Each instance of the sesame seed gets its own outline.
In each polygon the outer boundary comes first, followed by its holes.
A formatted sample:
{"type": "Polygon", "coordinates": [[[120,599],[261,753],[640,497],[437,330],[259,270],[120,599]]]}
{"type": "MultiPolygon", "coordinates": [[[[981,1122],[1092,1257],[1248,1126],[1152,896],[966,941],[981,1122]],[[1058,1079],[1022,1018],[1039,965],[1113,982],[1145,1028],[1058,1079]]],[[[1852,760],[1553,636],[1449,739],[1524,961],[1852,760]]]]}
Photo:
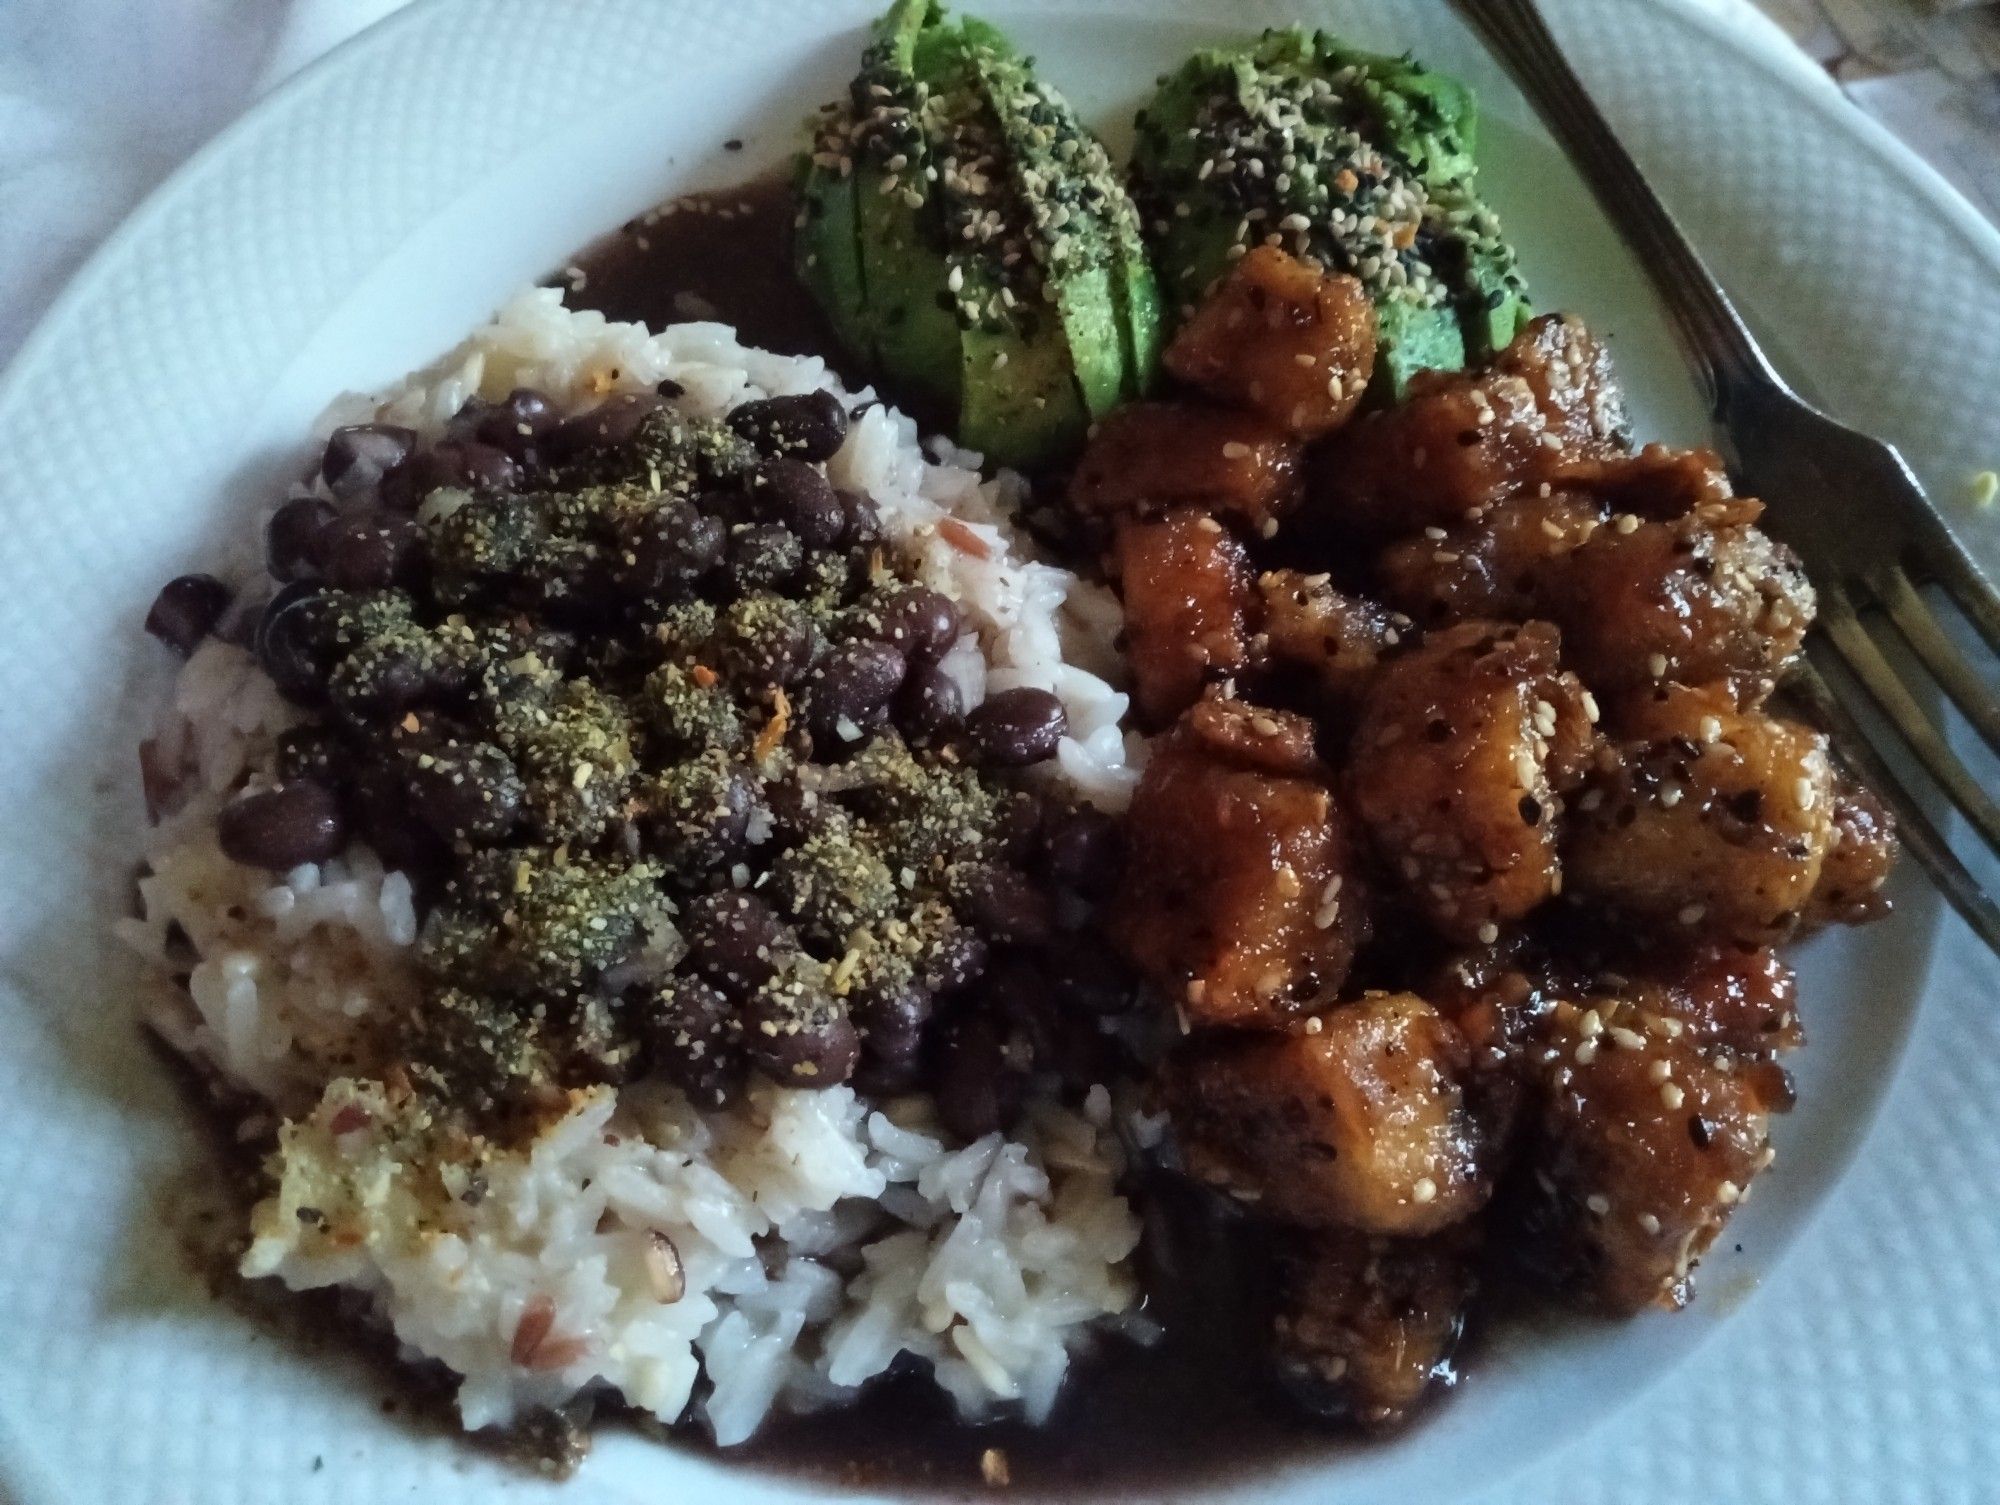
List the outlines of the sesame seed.
{"type": "Polygon", "coordinates": [[[1700,922],[1707,912],[1706,905],[1699,903],[1691,903],[1680,910],[1678,914],[1679,922],[1684,925],[1692,926],[1700,922]]]}
{"type": "Polygon", "coordinates": [[[1795,781],[1795,800],[1802,812],[1812,810],[1816,802],[1817,792],[1813,783],[1809,778],[1802,776],[1795,781]]]}
{"type": "Polygon", "coordinates": [[[1324,1020],[1318,1016],[1310,1016],[1305,1021],[1303,1027],[1305,1033],[1310,1036],[1316,1036],[1324,1030],[1324,1020]]]}
{"type": "Polygon", "coordinates": [[[1594,1037],[1603,1029],[1603,1022],[1600,1012],[1595,1008],[1590,1008],[1583,1013],[1578,1022],[1579,1033],[1586,1037],[1594,1037]]]}
{"type": "Polygon", "coordinates": [[[1648,657],[1647,665],[1650,676],[1655,679],[1662,679],[1667,675],[1668,663],[1664,653],[1655,652],[1648,657]]]}
{"type": "Polygon", "coordinates": [[[1621,1048],[1633,1051],[1643,1050],[1646,1044],[1644,1036],[1637,1032],[1623,1026],[1611,1026],[1607,1032],[1612,1040],[1621,1048]]]}
{"type": "Polygon", "coordinates": [[[1661,1224],[1659,1218],[1651,1213],[1641,1213],[1637,1220],[1642,1230],[1650,1236],[1657,1236],[1661,1230],[1661,1224]]]}
{"type": "Polygon", "coordinates": [[[1489,921],[1481,924],[1477,933],[1478,939],[1482,944],[1491,945],[1497,942],[1499,933],[1497,925],[1493,922],[1489,921]]]}
{"type": "Polygon", "coordinates": [[[1724,1180],[1717,1186],[1716,1195],[1718,1202],[1725,1206],[1733,1205],[1741,1199],[1743,1190],[1732,1180],[1724,1180]]]}
{"type": "Polygon", "coordinates": [[[1412,1188],[1412,1200],[1419,1205],[1427,1204],[1435,1200],[1438,1189],[1434,1180],[1429,1177],[1421,1177],[1412,1188]]]}
{"type": "Polygon", "coordinates": [[[1424,528],[1424,535],[1429,539],[1440,541],[1447,537],[1446,529],[1433,525],[1424,528]]]}
{"type": "Polygon", "coordinates": [[[1599,722],[1601,713],[1599,705],[1594,695],[1589,690],[1584,690],[1581,695],[1580,702],[1588,723],[1595,724],[1599,722]]]}
{"type": "Polygon", "coordinates": [[[1662,1104],[1669,1110],[1676,1110],[1683,1106],[1685,1095],[1682,1087],[1670,1081],[1660,1084],[1659,1093],[1662,1104]]]}
{"type": "Polygon", "coordinates": [[[1595,1039],[1587,1039],[1577,1046],[1574,1055],[1577,1065],[1588,1066],[1595,1060],[1599,1048],[1595,1039]]]}
{"type": "Polygon", "coordinates": [[[1672,1064],[1670,1060],[1662,1057],[1651,1062],[1648,1068],[1648,1079],[1656,1084],[1666,1081],[1671,1076],[1672,1064]]]}
{"type": "Polygon", "coordinates": [[[1711,715],[1703,718],[1699,725],[1700,740],[1705,744],[1712,744],[1720,739],[1722,730],[1720,719],[1711,715]]]}
{"type": "Polygon", "coordinates": [[[1247,458],[1251,453],[1251,447],[1246,443],[1231,440],[1224,443],[1222,447],[1222,453],[1226,459],[1240,459],[1247,458]]]}
{"type": "Polygon", "coordinates": [[[1613,522],[1614,530],[1619,534],[1628,535],[1636,531],[1639,525],[1638,516],[1628,513],[1618,515],[1613,522]]]}
{"type": "Polygon", "coordinates": [[[1592,1193],[1586,1200],[1586,1206],[1592,1214],[1601,1217],[1609,1213],[1611,1205],[1609,1199],[1601,1193],[1592,1193]]]}

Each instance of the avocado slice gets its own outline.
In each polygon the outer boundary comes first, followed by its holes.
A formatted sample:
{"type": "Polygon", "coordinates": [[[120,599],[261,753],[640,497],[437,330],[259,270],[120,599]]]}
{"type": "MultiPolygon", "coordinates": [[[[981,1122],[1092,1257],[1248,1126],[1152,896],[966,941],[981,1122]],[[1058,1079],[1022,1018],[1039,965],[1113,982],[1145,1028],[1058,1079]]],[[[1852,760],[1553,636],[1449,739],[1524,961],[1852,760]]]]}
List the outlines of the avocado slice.
{"type": "Polygon", "coordinates": [[[1466,86],[1409,60],[1358,51],[1318,31],[1268,30],[1252,44],[1199,52],[1161,86],[1140,116],[1134,188],[1157,259],[1170,319],[1193,304],[1249,244],[1271,243],[1361,278],[1376,303],[1380,336],[1378,386],[1395,397],[1419,370],[1456,367],[1509,341],[1528,307],[1512,254],[1475,190],[1476,108],[1466,86]]]}
{"type": "Polygon", "coordinates": [[[1137,215],[1103,148],[997,30],[971,18],[949,20],[934,0],[900,0],[877,24],[849,98],[821,126],[807,179],[799,275],[826,307],[844,344],[896,398],[957,416],[957,437],[1001,463],[1036,466],[1079,446],[1091,418],[1149,386],[1159,347],[1158,308],[1137,215]],[[829,244],[845,230],[834,176],[850,163],[851,263],[829,244]]]}

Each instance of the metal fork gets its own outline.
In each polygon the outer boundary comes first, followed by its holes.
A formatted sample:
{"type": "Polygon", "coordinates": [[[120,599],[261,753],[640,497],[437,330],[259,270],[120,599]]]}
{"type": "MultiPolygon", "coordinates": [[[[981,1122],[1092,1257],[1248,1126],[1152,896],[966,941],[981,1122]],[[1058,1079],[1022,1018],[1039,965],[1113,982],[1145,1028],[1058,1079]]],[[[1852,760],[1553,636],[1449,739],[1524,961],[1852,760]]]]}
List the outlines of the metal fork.
{"type": "Polygon", "coordinates": [[[2000,753],[2000,703],[1947,635],[1918,587],[1933,583],[1947,594],[1993,651],[2000,654],[2000,595],[1945,525],[1895,448],[1834,421],[1797,396],[1771,366],[1733,307],[1613,133],[1550,34],[1533,0],[1453,0],[1486,40],[1577,167],[1653,282],[1707,397],[1729,459],[1748,492],[1764,500],[1773,530],[1798,552],[1819,592],[1820,613],[1803,662],[1787,683],[1897,815],[1906,844],[1981,939],[2000,952],[2000,908],[1951,849],[1908,783],[1900,777],[1818,665],[1837,662],[1864,690],[1903,745],[1990,846],[2000,852],[2000,805],[1960,761],[1881,645],[1898,635],[1990,746],[2000,753]]]}

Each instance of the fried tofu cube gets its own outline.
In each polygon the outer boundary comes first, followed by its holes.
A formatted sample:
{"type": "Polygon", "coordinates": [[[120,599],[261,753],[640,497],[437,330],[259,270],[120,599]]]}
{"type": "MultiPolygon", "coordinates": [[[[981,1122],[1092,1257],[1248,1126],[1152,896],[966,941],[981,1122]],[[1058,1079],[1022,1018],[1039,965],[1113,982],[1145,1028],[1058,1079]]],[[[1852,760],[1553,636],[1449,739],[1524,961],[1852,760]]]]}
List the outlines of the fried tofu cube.
{"type": "Polygon", "coordinates": [[[1152,725],[1168,722],[1198,698],[1205,682],[1241,671],[1249,661],[1250,632],[1247,608],[1253,599],[1252,573],[1246,550],[1238,538],[1207,512],[1181,508],[1152,521],[1125,519],[1118,526],[1115,564],[1124,611],[1127,654],[1139,716],[1152,725]]]}
{"type": "Polygon", "coordinates": [[[1409,622],[1372,601],[1335,591],[1327,574],[1310,574],[1288,569],[1268,572],[1258,578],[1257,590],[1262,606],[1262,646],[1272,662],[1306,670],[1327,694],[1342,702],[1353,698],[1368,684],[1381,660],[1401,644],[1409,622]]]}
{"type": "Polygon", "coordinates": [[[1320,437],[1346,422],[1360,402],[1374,370],[1377,334],[1374,305],[1356,278],[1326,272],[1274,247],[1258,246],[1240,258],[1181,327],[1162,357],[1168,372],[1221,402],[1261,413],[1279,427],[1304,440],[1320,437]]]}
{"type": "Polygon", "coordinates": [[[1571,667],[1602,694],[1651,685],[1664,679],[1690,685],[1728,679],[1746,704],[1761,703],[1802,642],[1816,612],[1816,596],[1793,552],[1752,526],[1713,527],[1696,513],[1668,522],[1646,522],[1627,512],[1594,531],[1581,545],[1542,563],[1534,591],[1543,613],[1563,627],[1571,667]]]}
{"type": "Polygon", "coordinates": [[[1463,1098],[1468,1053],[1464,1038],[1437,1010],[1412,994],[1377,994],[1324,1011],[1283,1032],[1194,1039],[1182,1046],[1166,1069],[1166,1099],[1189,1174],[1256,1206],[1261,1215],[1303,1227],[1335,1227],[1410,1236],[1439,1230],[1476,1212],[1490,1192],[1481,1128],[1463,1098]]]}
{"type": "Polygon", "coordinates": [[[1491,504],[1467,521],[1389,544],[1378,557],[1375,573],[1383,598],[1425,627],[1472,619],[1524,620],[1549,614],[1539,609],[1544,567],[1585,543],[1605,520],[1605,507],[1594,498],[1579,491],[1552,490],[1546,495],[1530,493],[1491,504]]]}
{"type": "Polygon", "coordinates": [[[1206,700],[1156,745],[1135,795],[1127,827],[1127,863],[1109,918],[1112,936],[1138,970],[1177,1001],[1191,1025],[1279,1024],[1335,994],[1367,932],[1367,907],[1351,836],[1324,771],[1312,757],[1310,724],[1236,703],[1206,700]]]}
{"type": "Polygon", "coordinates": [[[1463,522],[1474,510],[1559,477],[1566,462],[1615,452],[1624,445],[1625,419],[1604,351],[1574,320],[1548,315],[1533,321],[1489,366],[1466,372],[1425,372],[1412,379],[1405,402],[1352,422],[1315,454],[1310,511],[1316,524],[1384,539],[1463,522]]]}
{"type": "Polygon", "coordinates": [[[1618,754],[1572,804],[1563,854],[1571,893],[1612,911],[1679,929],[1691,938],[1713,937],[1762,944],[1791,933],[1818,887],[1833,828],[1833,778],[1826,736],[1802,724],[1739,709],[1728,688],[1669,685],[1618,703],[1613,718],[1618,754]]]}
{"type": "Polygon", "coordinates": [[[1574,784],[1594,735],[1585,698],[1574,677],[1558,671],[1559,637],[1549,625],[1470,622],[1450,628],[1381,668],[1361,706],[1346,774],[1354,814],[1413,906],[1441,935],[1460,943],[1490,940],[1497,929],[1530,913],[1560,889],[1557,831],[1562,797],[1574,784]]]}
{"type": "Polygon", "coordinates": [[[1879,892],[1893,868],[1898,848],[1894,818],[1876,795],[1836,770],[1832,827],[1820,876],[1800,920],[1801,929],[1814,929],[1833,924],[1862,924],[1882,917],[1890,911],[1890,902],[1879,892]]]}
{"type": "Polygon", "coordinates": [[[1587,1011],[1564,1005],[1562,1022],[1547,1038],[1553,1060],[1543,1087],[1533,1173],[1521,1179],[1523,1205],[1510,1211],[1517,1235],[1510,1242],[1528,1269],[1590,1306],[1620,1315],[1652,1306],[1679,1308],[1691,1295],[1691,1272],[1768,1160],[1768,1103],[1753,1072],[1725,1068],[1629,1007],[1603,1000],[1587,1011]]]}
{"type": "Polygon", "coordinates": [[[1136,402],[1119,407],[1101,419],[1070,480],[1069,501],[1081,513],[1108,519],[1151,516],[1181,508],[1195,508],[1236,518],[1250,533],[1269,537],[1296,502],[1300,491],[1300,451],[1296,440],[1260,416],[1196,403],[1136,402]]]}
{"type": "Polygon", "coordinates": [[[1293,1235],[1280,1251],[1281,1296],[1274,1327],[1274,1352],[1281,1379],[1296,1398],[1314,1412],[1382,1430],[1403,1424],[1430,1393],[1453,1382],[1452,1358],[1465,1328],[1465,1318],[1477,1286],[1469,1239],[1451,1235],[1419,1239],[1382,1238],[1338,1230],[1293,1235]]]}

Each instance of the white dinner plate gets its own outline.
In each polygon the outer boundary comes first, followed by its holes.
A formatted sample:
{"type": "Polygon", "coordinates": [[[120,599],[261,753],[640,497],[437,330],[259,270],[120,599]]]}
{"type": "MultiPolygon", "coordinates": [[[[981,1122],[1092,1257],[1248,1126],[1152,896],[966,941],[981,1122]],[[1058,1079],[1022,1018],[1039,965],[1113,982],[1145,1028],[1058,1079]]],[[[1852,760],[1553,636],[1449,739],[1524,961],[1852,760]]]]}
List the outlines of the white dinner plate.
{"type": "MultiPolygon", "coordinates": [[[[276,1337],[208,1299],[180,1254],[176,1212],[207,1164],[191,1113],[134,1024],[132,971],[107,934],[125,902],[139,808],[134,750],[142,704],[170,666],[137,626],[157,584],[212,557],[218,541],[298,467],[306,424],[329,397],[420,365],[573,249],[673,191],[728,182],[782,159],[808,110],[844,85],[875,0],[430,0],[351,43],[268,99],[166,184],[75,280],[0,385],[0,1486],[28,1505],[720,1501],[793,1499],[805,1485],[678,1452],[613,1427],[575,1478],[557,1486],[383,1412],[380,1372],[276,1337]]],[[[1930,892],[1905,874],[1894,921],[1814,941],[1800,957],[1811,1046],[1800,1060],[1801,1107],[1778,1127],[1779,1160],[1703,1272],[1691,1312],[1559,1330],[1503,1346],[1428,1423],[1400,1440],[1231,1486],[1246,1499],[1435,1501],[1468,1497],[1610,1415],[1771,1285],[1782,1341],[1712,1350],[1699,1394],[1665,1385],[1600,1438],[1518,1487],[1540,1502],[1942,1498],[1996,1475],[1992,1417],[2000,1373],[2000,1254],[1994,1031],[1973,1000],[1921,996],[1942,920],[1930,892]],[[1831,1297],[1803,1314],[1777,1265],[1856,1154],[1914,1028],[1928,1080],[1898,1093],[1885,1138],[1904,1168],[1857,1228],[1851,1196],[1837,1219],[1845,1244],[1800,1259],[1831,1297]]],[[[1685,0],[1568,0],[1551,7],[1602,101],[1791,369],[1837,411],[1896,440],[1941,496],[2000,458],[2000,236],[1814,78],[1685,0]]],[[[977,6],[1040,58],[1042,70],[1120,145],[1153,78],[1199,44],[1294,20],[1318,21],[1469,77],[1486,102],[1485,179],[1543,306],[1574,308],[1610,337],[1644,435],[1700,440],[1702,413],[1640,278],[1576,180],[1440,0],[990,0],[977,6]]],[[[2000,556],[1994,528],[1975,527],[1977,549],[2000,556]]]]}

